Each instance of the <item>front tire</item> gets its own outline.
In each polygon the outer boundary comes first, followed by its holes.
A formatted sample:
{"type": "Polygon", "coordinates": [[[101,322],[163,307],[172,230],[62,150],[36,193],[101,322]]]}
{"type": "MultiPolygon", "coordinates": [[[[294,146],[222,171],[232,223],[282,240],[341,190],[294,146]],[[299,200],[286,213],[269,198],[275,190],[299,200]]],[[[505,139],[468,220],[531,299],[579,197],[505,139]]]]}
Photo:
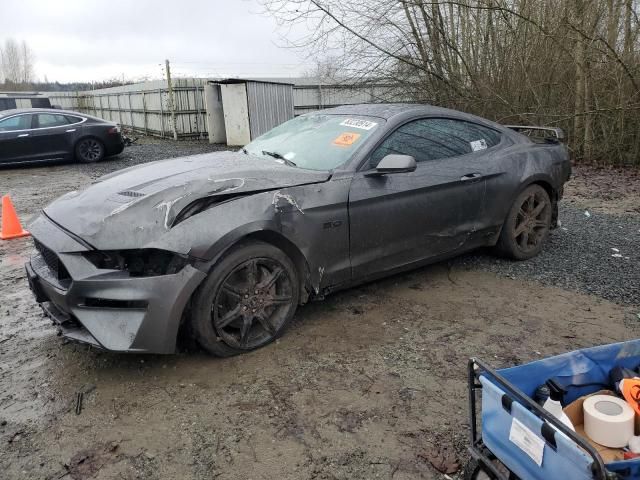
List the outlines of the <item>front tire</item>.
{"type": "Polygon", "coordinates": [[[78,161],[82,163],[94,163],[104,159],[105,150],[104,145],[98,140],[94,138],[85,138],[78,142],[75,149],[75,156],[78,161]]]}
{"type": "Polygon", "coordinates": [[[214,268],[196,294],[191,321],[199,344],[210,353],[222,357],[232,356],[259,348],[271,342],[280,336],[290,322],[298,305],[300,288],[295,266],[289,257],[279,249],[269,244],[261,242],[243,243],[230,251],[214,268]]]}
{"type": "Polygon", "coordinates": [[[542,186],[535,184],[529,186],[518,195],[511,208],[502,229],[497,246],[498,250],[504,255],[517,260],[525,260],[536,256],[541,250],[549,235],[553,210],[549,194],[542,186]]]}

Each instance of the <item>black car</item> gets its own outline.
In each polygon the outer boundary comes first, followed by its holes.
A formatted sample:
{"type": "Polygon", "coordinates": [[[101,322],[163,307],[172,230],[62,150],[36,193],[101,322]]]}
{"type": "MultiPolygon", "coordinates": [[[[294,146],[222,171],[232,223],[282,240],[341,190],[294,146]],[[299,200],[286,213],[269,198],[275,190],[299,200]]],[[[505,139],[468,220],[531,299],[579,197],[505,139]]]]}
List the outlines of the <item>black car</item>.
{"type": "Polygon", "coordinates": [[[64,336],[114,351],[173,353],[179,328],[188,324],[202,346],[216,355],[233,355],[265,345],[283,332],[299,304],[343,288],[486,246],[496,246],[501,253],[521,261],[538,254],[557,221],[558,203],[571,170],[566,146],[559,141],[562,131],[554,130],[556,138],[537,143],[514,130],[536,127],[506,127],[472,115],[427,105],[353,105],[307,114],[280,125],[236,152],[217,152],[139,165],[105,176],[82,191],[71,192],[55,201],[30,225],[37,252],[26,266],[30,286],[48,315],[60,324],[64,336]]]}
{"type": "Polygon", "coordinates": [[[122,152],[124,144],[119,126],[114,123],[80,113],[55,109],[13,109],[0,112],[0,164],[19,164],[46,161],[75,160],[86,163],[96,162],[107,156],[122,152]]]}

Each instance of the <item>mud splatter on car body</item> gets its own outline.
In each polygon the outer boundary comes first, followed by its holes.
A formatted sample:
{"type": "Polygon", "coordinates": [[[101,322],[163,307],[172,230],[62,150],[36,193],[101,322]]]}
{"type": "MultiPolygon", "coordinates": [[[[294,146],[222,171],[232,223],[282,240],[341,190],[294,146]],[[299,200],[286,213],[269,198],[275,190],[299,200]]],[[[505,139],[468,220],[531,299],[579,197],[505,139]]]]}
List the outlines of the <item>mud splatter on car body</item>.
{"type": "Polygon", "coordinates": [[[326,110],[323,115],[379,117],[381,126],[364,141],[345,164],[327,171],[298,168],[271,158],[261,158],[240,152],[220,152],[173,159],[133,167],[105,176],[83,191],[63,196],[48,206],[30,227],[39,253],[25,266],[37,300],[70,338],[115,351],[170,353],[175,350],[177,333],[191,296],[228,249],[248,238],[269,242],[286,253],[297,266],[302,302],[351,285],[494,243],[514,198],[526,186],[537,182],[547,189],[555,207],[570,170],[565,146],[559,143],[535,144],[523,135],[478,117],[430,106],[408,105],[359,105],[326,110]],[[425,161],[413,172],[382,174],[368,168],[369,155],[392,132],[412,120],[443,117],[491,128],[501,140],[497,146],[467,155],[464,161],[425,161]],[[471,171],[478,176],[464,178],[471,171]]]}

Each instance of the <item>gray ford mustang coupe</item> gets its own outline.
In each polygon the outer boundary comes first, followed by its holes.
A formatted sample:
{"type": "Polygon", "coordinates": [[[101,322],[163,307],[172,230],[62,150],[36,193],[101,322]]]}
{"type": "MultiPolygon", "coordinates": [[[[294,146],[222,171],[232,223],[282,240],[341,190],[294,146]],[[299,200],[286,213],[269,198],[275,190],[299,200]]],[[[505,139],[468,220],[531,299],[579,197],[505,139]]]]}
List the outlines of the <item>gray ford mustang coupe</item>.
{"type": "Polygon", "coordinates": [[[81,192],[70,192],[46,207],[30,227],[37,252],[25,266],[36,299],[67,337],[112,351],[174,353],[180,327],[188,327],[202,347],[215,355],[228,356],[261,347],[281,335],[299,305],[335,290],[456,255],[483,246],[493,246],[504,255],[521,261],[538,254],[557,220],[557,205],[572,168],[559,130],[530,127],[509,128],[472,115],[431,106],[387,104],[345,106],[304,115],[284,123],[235,152],[219,152],[147,163],[107,175],[81,192]],[[557,138],[532,139],[518,131],[552,131],[557,138]]]}

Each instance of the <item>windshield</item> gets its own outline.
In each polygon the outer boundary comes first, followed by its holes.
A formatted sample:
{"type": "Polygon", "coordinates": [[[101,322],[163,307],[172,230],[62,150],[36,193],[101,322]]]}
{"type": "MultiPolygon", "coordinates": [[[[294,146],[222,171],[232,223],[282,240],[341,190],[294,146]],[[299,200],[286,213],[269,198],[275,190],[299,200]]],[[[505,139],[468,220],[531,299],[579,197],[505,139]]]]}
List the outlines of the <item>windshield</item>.
{"type": "Polygon", "coordinates": [[[244,147],[243,151],[248,154],[275,159],[284,163],[301,168],[324,171],[333,169],[349,160],[358,147],[378,128],[383,124],[384,120],[379,118],[362,116],[311,114],[295,118],[282,124],[259,137],[244,147]]]}

